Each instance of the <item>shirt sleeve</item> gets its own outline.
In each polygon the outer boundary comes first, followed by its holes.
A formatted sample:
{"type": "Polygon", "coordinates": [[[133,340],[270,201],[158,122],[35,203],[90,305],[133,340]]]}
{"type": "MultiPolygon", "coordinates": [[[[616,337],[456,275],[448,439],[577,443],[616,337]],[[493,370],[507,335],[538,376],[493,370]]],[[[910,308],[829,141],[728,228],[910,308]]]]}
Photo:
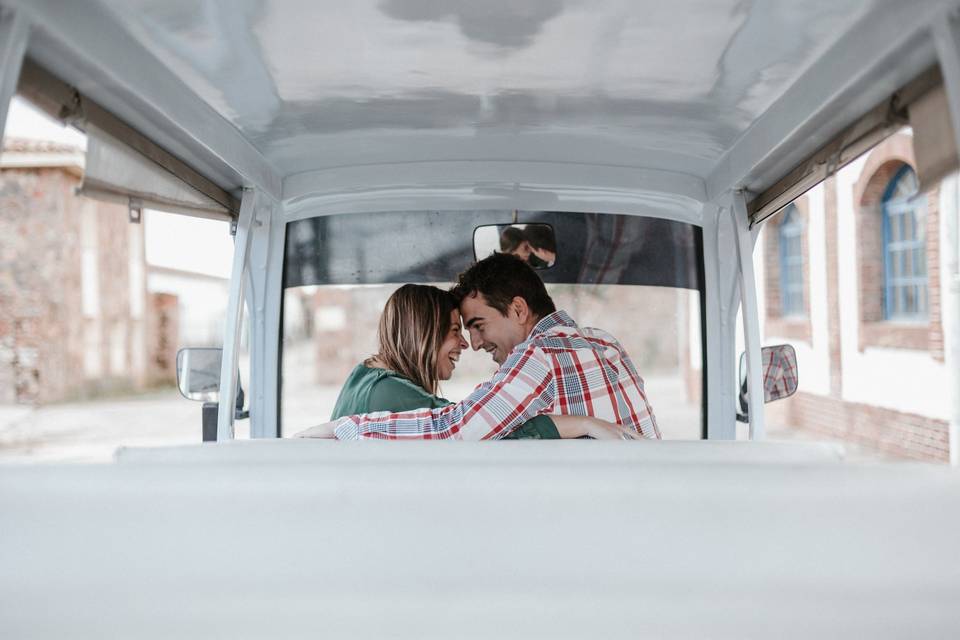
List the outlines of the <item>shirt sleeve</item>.
{"type": "Polygon", "coordinates": [[[462,401],[445,407],[393,413],[385,412],[345,417],[337,421],[335,432],[338,439],[453,439],[476,440],[501,438],[531,418],[552,411],[555,394],[555,381],[548,356],[532,342],[524,349],[512,353],[489,382],[481,384],[462,401]]]}

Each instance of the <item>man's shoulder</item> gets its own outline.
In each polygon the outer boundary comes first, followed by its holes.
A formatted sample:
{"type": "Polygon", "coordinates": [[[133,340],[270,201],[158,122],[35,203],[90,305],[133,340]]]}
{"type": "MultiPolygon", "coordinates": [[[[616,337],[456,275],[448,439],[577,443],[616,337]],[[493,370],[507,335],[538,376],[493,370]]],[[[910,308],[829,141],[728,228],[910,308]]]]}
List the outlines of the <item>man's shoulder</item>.
{"type": "Polygon", "coordinates": [[[553,327],[532,338],[530,342],[531,347],[542,352],[547,355],[554,355],[578,351],[589,351],[599,356],[601,352],[607,357],[621,358],[626,355],[622,345],[617,338],[605,330],[593,327],[580,327],[575,325],[553,327]]]}
{"type": "Polygon", "coordinates": [[[547,344],[553,341],[588,340],[599,340],[609,342],[618,342],[614,336],[605,330],[594,327],[582,327],[571,322],[570,324],[557,324],[549,327],[531,338],[531,342],[538,345],[547,344]]]}

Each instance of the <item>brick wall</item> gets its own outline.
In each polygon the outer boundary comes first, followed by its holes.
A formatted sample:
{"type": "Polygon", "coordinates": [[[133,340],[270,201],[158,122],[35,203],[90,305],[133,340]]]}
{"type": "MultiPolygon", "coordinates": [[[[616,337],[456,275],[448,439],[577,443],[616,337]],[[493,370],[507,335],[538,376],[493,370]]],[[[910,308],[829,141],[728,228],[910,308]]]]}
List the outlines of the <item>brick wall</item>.
{"type": "MultiPolygon", "coordinates": [[[[771,424],[784,424],[814,432],[826,438],[848,441],[897,457],[930,461],[946,461],[948,457],[948,429],[945,421],[859,403],[842,401],[842,351],[839,307],[846,302],[839,298],[839,254],[845,251],[855,251],[857,258],[859,321],[859,350],[879,346],[923,351],[943,363],[943,331],[941,321],[939,263],[939,188],[933,188],[926,195],[926,247],[929,306],[929,318],[927,322],[907,323],[884,320],[883,307],[884,285],[881,200],[890,181],[903,166],[914,164],[911,135],[897,134],[874,148],[867,157],[860,178],[853,186],[853,201],[855,205],[855,247],[838,246],[838,195],[836,178],[829,178],[824,185],[825,209],[825,249],[827,284],[830,390],[828,395],[798,393],[793,398],[767,405],[767,416],[771,424]]],[[[778,258],[775,226],[764,232],[768,239],[764,246],[767,287],[765,292],[769,314],[766,331],[768,335],[791,335],[779,319],[778,258]]],[[[910,373],[889,371],[890,376],[910,373]]],[[[803,331],[793,336],[803,340],[803,331]]]]}
{"type": "Polygon", "coordinates": [[[67,320],[78,316],[80,306],[78,228],[78,220],[71,215],[67,203],[77,178],[59,169],[4,170],[0,183],[0,264],[4,265],[0,273],[0,402],[39,403],[75,395],[82,385],[71,373],[79,370],[79,354],[82,342],[78,329],[67,320]]]}
{"type": "Polygon", "coordinates": [[[767,413],[769,421],[784,420],[788,424],[821,434],[824,438],[849,441],[896,457],[926,461],[947,462],[949,458],[948,422],[859,403],[847,402],[834,398],[799,392],[794,397],[769,405],[767,413]]]}
{"type": "Polygon", "coordinates": [[[839,251],[838,240],[839,226],[836,176],[831,176],[824,183],[824,212],[825,250],[827,285],[827,314],[829,350],[830,395],[835,398],[841,398],[843,385],[842,376],[842,357],[839,282],[839,251]]]}
{"type": "Polygon", "coordinates": [[[811,342],[811,328],[809,307],[810,301],[809,250],[809,200],[807,196],[802,196],[793,203],[796,208],[795,214],[804,226],[801,238],[801,252],[804,257],[803,276],[803,292],[804,314],[795,316],[784,316],[781,309],[780,264],[780,243],[779,228],[784,218],[783,211],[765,224],[763,247],[764,255],[766,316],[765,329],[767,335],[775,336],[811,342]]]}
{"type": "Polygon", "coordinates": [[[859,284],[858,289],[860,312],[859,349],[875,346],[929,351],[938,361],[943,361],[943,334],[940,303],[939,252],[939,187],[930,188],[926,197],[926,251],[928,282],[928,321],[924,323],[906,323],[885,320],[883,311],[884,295],[884,272],[882,236],[882,197],[891,180],[904,165],[915,166],[911,135],[897,134],[889,138],[875,148],[868,157],[859,181],[853,187],[856,212],[856,244],[859,284]]]}
{"type": "Polygon", "coordinates": [[[147,380],[150,385],[176,384],[176,355],[179,343],[178,327],[179,323],[179,302],[177,296],[169,293],[151,293],[147,298],[147,380]]]}
{"type": "Polygon", "coordinates": [[[123,388],[139,388],[145,380],[132,366],[133,340],[142,339],[130,316],[129,239],[131,233],[125,208],[76,196],[74,192],[80,181],[78,173],[67,168],[25,168],[0,171],[0,298],[0,402],[38,404],[60,401],[123,388]],[[83,223],[95,220],[97,317],[85,317],[82,301],[83,281],[83,223]],[[97,375],[86,375],[88,359],[95,359],[97,375]]]}

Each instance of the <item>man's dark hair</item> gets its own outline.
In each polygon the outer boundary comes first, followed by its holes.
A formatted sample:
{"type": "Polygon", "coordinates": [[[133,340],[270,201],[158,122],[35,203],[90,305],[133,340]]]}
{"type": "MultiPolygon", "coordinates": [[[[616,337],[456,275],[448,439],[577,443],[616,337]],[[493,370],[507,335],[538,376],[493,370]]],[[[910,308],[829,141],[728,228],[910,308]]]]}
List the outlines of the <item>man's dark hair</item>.
{"type": "Polygon", "coordinates": [[[458,282],[451,290],[458,303],[468,296],[481,292],[489,305],[504,315],[515,296],[523,298],[534,315],[542,318],[556,311],[554,303],[547,292],[542,280],[528,264],[514,255],[501,253],[492,255],[478,262],[459,275],[458,282]]]}
{"type": "Polygon", "coordinates": [[[556,254],[556,244],[553,230],[548,225],[542,224],[531,224],[524,229],[524,233],[527,240],[535,249],[544,249],[556,254]]]}
{"type": "Polygon", "coordinates": [[[522,230],[514,227],[506,227],[502,232],[500,236],[500,252],[511,253],[517,249],[523,242],[527,240],[522,230]]]}

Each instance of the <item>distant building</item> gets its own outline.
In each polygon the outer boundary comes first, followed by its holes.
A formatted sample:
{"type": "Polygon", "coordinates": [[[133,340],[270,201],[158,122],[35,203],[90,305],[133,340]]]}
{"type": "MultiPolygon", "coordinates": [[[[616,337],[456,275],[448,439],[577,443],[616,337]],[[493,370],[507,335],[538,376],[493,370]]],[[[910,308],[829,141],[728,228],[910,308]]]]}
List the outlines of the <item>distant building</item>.
{"type": "Polygon", "coordinates": [[[948,461],[948,425],[952,401],[944,336],[947,310],[941,306],[941,294],[947,287],[940,249],[945,240],[944,214],[955,216],[958,204],[958,178],[952,175],[923,194],[918,189],[911,133],[905,131],[892,136],[793,203],[762,227],[754,257],[758,280],[761,332],[764,344],[791,343],[797,351],[800,385],[795,397],[766,405],[767,422],[810,430],[826,438],[846,440],[901,458],[948,461]]]}
{"type": "Polygon", "coordinates": [[[43,403],[173,382],[179,318],[177,296],[148,294],[143,225],[129,223],[127,208],[74,195],[83,173],[84,155],[81,149],[54,143],[7,139],[0,157],[0,318],[0,403],[43,403]]]}

